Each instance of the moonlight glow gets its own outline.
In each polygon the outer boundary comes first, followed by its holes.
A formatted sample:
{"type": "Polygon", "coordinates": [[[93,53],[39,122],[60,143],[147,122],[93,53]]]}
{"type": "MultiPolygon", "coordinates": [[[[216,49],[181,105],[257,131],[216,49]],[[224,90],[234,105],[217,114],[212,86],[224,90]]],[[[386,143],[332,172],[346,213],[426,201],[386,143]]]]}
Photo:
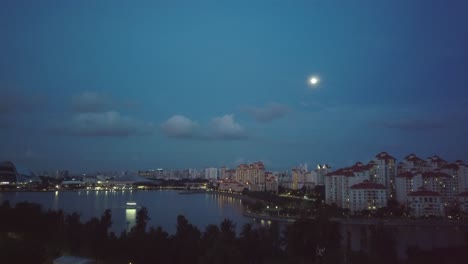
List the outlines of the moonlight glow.
{"type": "Polygon", "coordinates": [[[311,86],[315,86],[318,85],[319,81],[320,81],[318,77],[314,76],[313,76],[309,78],[309,81],[308,81],[311,86]]]}

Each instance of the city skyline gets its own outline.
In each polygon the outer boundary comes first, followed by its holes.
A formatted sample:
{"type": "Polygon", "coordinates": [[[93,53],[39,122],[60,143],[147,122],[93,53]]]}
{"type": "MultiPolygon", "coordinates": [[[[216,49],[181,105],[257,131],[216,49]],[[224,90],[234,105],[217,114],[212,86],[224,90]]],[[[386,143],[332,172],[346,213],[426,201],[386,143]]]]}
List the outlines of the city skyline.
{"type": "Polygon", "coordinates": [[[73,2],[42,1],[38,2],[7,1],[0,3],[0,35],[5,36],[0,44],[0,129],[0,161],[8,160],[34,170],[61,168],[74,171],[151,169],[159,167],[179,169],[229,166],[260,161],[271,171],[288,170],[300,163],[325,163],[338,168],[373,159],[375,154],[385,151],[400,159],[413,152],[423,158],[439,155],[447,160],[468,160],[466,134],[468,66],[468,31],[464,25],[468,23],[467,2],[407,1],[346,3],[313,1],[306,2],[237,1],[233,3],[201,2],[142,2],[137,5],[125,1],[73,2]]]}

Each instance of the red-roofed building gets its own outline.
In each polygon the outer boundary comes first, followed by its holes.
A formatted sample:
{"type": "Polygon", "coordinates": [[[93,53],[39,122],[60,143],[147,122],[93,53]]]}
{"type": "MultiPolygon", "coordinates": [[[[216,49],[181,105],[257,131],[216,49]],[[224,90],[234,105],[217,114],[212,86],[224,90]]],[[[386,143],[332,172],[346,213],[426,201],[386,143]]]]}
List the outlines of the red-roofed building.
{"type": "Polygon", "coordinates": [[[385,207],[387,202],[388,197],[388,193],[387,189],[384,185],[370,182],[366,180],[360,183],[355,184],[350,187],[350,207],[351,212],[357,212],[361,211],[365,209],[370,210],[375,210],[382,207],[385,207]]]}
{"type": "Polygon", "coordinates": [[[343,208],[350,208],[350,190],[349,192],[351,186],[362,182],[369,179],[371,166],[365,165],[359,162],[356,163],[356,164],[350,167],[344,168],[339,169],[333,172],[326,174],[325,179],[325,202],[328,204],[336,203],[339,206],[343,208]]]}
{"type": "Polygon", "coordinates": [[[453,163],[448,163],[444,165],[440,168],[440,171],[445,173],[451,176],[455,179],[456,183],[454,192],[457,193],[468,191],[468,167],[460,160],[453,163]]]}
{"type": "Polygon", "coordinates": [[[414,154],[409,154],[404,158],[402,162],[399,163],[398,169],[398,173],[409,171],[415,169],[421,172],[425,171],[429,168],[428,167],[425,161],[414,154]]]}
{"type": "Polygon", "coordinates": [[[424,183],[423,179],[422,174],[418,173],[414,168],[412,171],[408,171],[402,172],[398,174],[395,181],[396,183],[396,198],[398,202],[402,204],[406,204],[407,202],[407,198],[408,194],[417,190],[418,190],[418,188],[422,187],[424,183]]]}
{"type": "Polygon", "coordinates": [[[245,187],[246,188],[247,188],[246,185],[235,180],[231,179],[223,179],[218,181],[218,189],[222,191],[236,192],[241,193],[245,187]]]}
{"type": "Polygon", "coordinates": [[[396,165],[396,159],[392,156],[386,152],[381,152],[375,156],[371,177],[371,181],[377,183],[384,185],[388,189],[389,197],[392,198],[395,196],[395,179],[397,170],[396,165]]]}
{"type": "Polygon", "coordinates": [[[426,164],[430,167],[430,168],[435,169],[439,168],[444,165],[448,162],[436,155],[433,155],[435,156],[429,157],[428,156],[426,164]]]}
{"type": "Polygon", "coordinates": [[[266,191],[271,192],[278,193],[278,189],[279,183],[278,185],[278,180],[271,172],[267,172],[265,173],[266,181],[266,191]]]}
{"type": "Polygon", "coordinates": [[[407,202],[408,197],[409,193],[413,192],[419,189],[419,188],[423,188],[429,191],[433,191],[441,194],[443,203],[447,203],[453,201],[457,193],[456,188],[457,184],[456,179],[448,174],[438,171],[431,171],[419,172],[414,169],[410,171],[403,172],[398,175],[396,179],[396,197],[399,202],[403,204],[407,202]]]}
{"type": "Polygon", "coordinates": [[[409,193],[408,196],[408,206],[410,209],[410,214],[415,217],[432,216],[444,216],[444,205],[441,198],[441,194],[437,192],[426,190],[422,188],[417,191],[409,193]]]}

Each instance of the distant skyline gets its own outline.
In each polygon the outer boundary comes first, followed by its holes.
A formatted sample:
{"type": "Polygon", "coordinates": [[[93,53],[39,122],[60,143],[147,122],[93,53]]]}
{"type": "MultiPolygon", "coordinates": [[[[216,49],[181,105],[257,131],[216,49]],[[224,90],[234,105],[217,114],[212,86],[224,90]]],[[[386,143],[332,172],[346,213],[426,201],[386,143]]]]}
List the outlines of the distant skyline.
{"type": "Polygon", "coordinates": [[[303,163],[327,163],[336,168],[371,159],[384,150],[399,159],[413,152],[423,159],[436,154],[449,161],[468,160],[468,109],[468,1],[369,1],[137,1],[37,1],[7,0],[0,3],[0,161],[7,160],[31,169],[67,169],[77,172],[101,170],[136,170],[162,167],[175,169],[234,166],[242,162],[264,161],[267,170],[285,170],[303,163]],[[308,79],[312,76],[318,77],[318,83],[312,87],[308,79]]]}

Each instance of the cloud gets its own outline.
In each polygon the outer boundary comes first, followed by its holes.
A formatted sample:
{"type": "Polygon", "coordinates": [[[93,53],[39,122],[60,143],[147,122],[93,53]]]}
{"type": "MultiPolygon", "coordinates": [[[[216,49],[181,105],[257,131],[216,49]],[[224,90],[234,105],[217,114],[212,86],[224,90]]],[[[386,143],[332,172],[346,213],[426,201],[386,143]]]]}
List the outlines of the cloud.
{"type": "Polygon", "coordinates": [[[230,115],[225,115],[221,117],[217,117],[212,119],[210,126],[212,134],[215,138],[224,139],[246,139],[246,134],[243,128],[240,124],[236,123],[234,119],[234,115],[230,115]]]}
{"type": "Polygon", "coordinates": [[[82,94],[73,96],[72,101],[72,109],[77,112],[82,113],[93,113],[109,111],[112,107],[112,101],[109,96],[96,92],[83,92],[82,94]]]}
{"type": "Polygon", "coordinates": [[[243,109],[244,111],[248,113],[258,122],[268,122],[285,116],[290,110],[288,106],[281,104],[272,102],[270,103],[269,103],[263,107],[247,107],[243,109]]]}
{"type": "Polygon", "coordinates": [[[69,123],[68,123],[62,128],[56,129],[63,134],[78,136],[103,137],[126,137],[134,135],[150,133],[153,129],[154,126],[150,123],[146,123],[135,120],[129,117],[120,115],[117,111],[108,111],[101,113],[83,113],[75,115],[69,123]]]}
{"type": "Polygon", "coordinates": [[[163,131],[167,136],[177,138],[191,138],[195,136],[195,130],[199,127],[198,123],[193,121],[186,117],[182,115],[175,115],[171,117],[161,125],[163,131]]]}
{"type": "Polygon", "coordinates": [[[213,118],[207,125],[201,125],[197,122],[190,119],[182,115],[175,115],[171,117],[163,123],[161,124],[161,128],[164,134],[169,137],[204,140],[229,140],[246,139],[247,137],[243,127],[234,121],[234,115],[231,114],[213,118]]]}

